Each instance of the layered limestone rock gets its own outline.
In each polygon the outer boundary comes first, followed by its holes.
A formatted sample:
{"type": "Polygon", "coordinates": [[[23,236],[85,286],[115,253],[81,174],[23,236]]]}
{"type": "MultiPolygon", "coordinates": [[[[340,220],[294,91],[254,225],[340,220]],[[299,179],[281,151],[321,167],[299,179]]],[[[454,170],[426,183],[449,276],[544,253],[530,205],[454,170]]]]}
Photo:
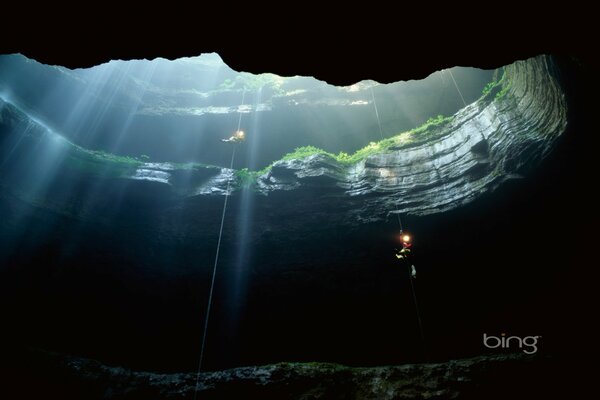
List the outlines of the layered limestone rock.
{"type": "Polygon", "coordinates": [[[383,217],[387,212],[421,215],[445,211],[465,204],[483,193],[495,189],[507,180],[520,178],[541,161],[564,130],[567,124],[565,99],[549,57],[539,57],[507,66],[503,86],[504,93],[491,93],[461,110],[436,138],[412,147],[405,147],[370,156],[347,169],[328,156],[320,154],[301,160],[281,161],[275,164],[270,174],[259,179],[260,191],[265,194],[278,190],[295,190],[316,185],[337,187],[343,190],[346,198],[361,199],[359,213],[383,217]]]}
{"type": "MultiPolygon", "coordinates": [[[[342,163],[327,154],[317,154],[300,159],[282,160],[274,163],[270,171],[257,178],[253,188],[263,203],[268,206],[271,196],[279,192],[302,195],[310,192],[310,198],[322,207],[329,202],[334,202],[340,215],[328,217],[350,224],[386,219],[393,213],[424,215],[441,212],[462,206],[484,193],[494,190],[508,180],[521,178],[547,155],[558,138],[565,130],[567,122],[566,101],[550,56],[540,56],[506,66],[502,84],[480,99],[457,112],[451,120],[441,126],[428,128],[426,138],[370,155],[353,164],[342,163]]],[[[96,180],[113,185],[115,179],[127,181],[130,188],[141,193],[148,188],[157,189],[160,195],[171,200],[223,195],[228,192],[234,195],[242,187],[240,175],[229,169],[203,166],[184,166],[167,163],[145,163],[138,161],[103,158],[63,141],[52,140],[52,132],[6,105],[2,106],[5,131],[15,131],[14,126],[20,127],[21,136],[32,138],[35,131],[46,142],[30,146],[45,153],[34,156],[50,165],[83,170],[88,180],[96,180]],[[107,174],[113,180],[106,182],[107,174]]],[[[16,148],[26,146],[27,140],[16,138],[4,148],[9,156],[16,148]]]]}

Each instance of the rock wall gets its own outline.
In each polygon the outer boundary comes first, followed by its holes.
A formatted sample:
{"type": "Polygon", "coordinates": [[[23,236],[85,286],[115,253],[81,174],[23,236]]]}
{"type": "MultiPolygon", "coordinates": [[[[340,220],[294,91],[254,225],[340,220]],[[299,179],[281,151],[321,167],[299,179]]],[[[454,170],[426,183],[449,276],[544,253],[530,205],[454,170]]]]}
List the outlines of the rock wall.
{"type": "MultiPolygon", "coordinates": [[[[282,363],[260,366],[251,366],[212,372],[202,372],[196,385],[196,373],[180,373],[164,374],[134,371],[118,367],[111,367],[92,360],[30,350],[25,356],[29,378],[36,381],[36,385],[18,384],[19,380],[12,380],[2,387],[3,394],[14,389],[14,393],[31,398],[56,394],[63,398],[112,399],[215,399],[220,398],[307,399],[477,399],[528,398],[563,393],[574,394],[578,388],[569,388],[564,368],[553,358],[510,354],[487,356],[436,363],[364,368],[354,368],[330,363],[282,363]],[[557,378],[556,384],[548,385],[547,379],[557,378]]],[[[19,360],[12,368],[18,371],[24,362],[19,360]]]]}
{"type": "MultiPolygon", "coordinates": [[[[321,208],[336,204],[328,215],[329,219],[351,224],[387,219],[394,213],[421,215],[437,213],[456,208],[468,203],[483,193],[494,190],[508,180],[521,178],[532,168],[539,164],[565,129],[567,122],[566,101],[550,56],[541,56],[524,61],[518,61],[506,67],[501,86],[456,113],[450,122],[431,134],[430,138],[371,155],[352,165],[343,164],[327,154],[318,154],[301,159],[284,160],[276,162],[268,173],[258,177],[255,189],[265,207],[269,207],[272,195],[283,192],[303,199],[308,192],[314,204],[304,204],[309,207],[318,204],[321,208]]],[[[139,193],[148,188],[143,182],[152,182],[154,186],[164,186],[160,191],[170,199],[183,199],[194,197],[194,202],[205,196],[223,196],[229,187],[234,196],[240,188],[239,176],[226,168],[198,168],[188,169],[171,163],[134,163],[123,166],[126,173],[120,175],[139,193]],[[140,190],[135,189],[136,181],[142,186],[140,190]]],[[[21,121],[14,110],[8,113],[5,109],[4,114],[11,115],[4,123],[14,125],[16,120],[27,129],[22,129],[24,136],[36,131],[49,143],[32,145],[39,153],[40,149],[56,147],[49,134],[33,121],[21,121]]],[[[45,152],[43,156],[47,163],[64,164],[65,152],[69,153],[68,142],[62,141],[63,148],[54,161],[45,152]]],[[[92,167],[112,160],[90,160],[92,167]]],[[[79,159],[83,151],[75,146],[79,159]]],[[[114,168],[96,168],[101,171],[114,168]]],[[[19,139],[14,141],[23,147],[19,139]]]]}
{"type": "MultiPolygon", "coordinates": [[[[560,273],[561,286],[551,286],[539,296],[534,294],[541,277],[567,265],[561,254],[547,251],[548,242],[541,234],[555,228],[547,217],[568,199],[567,210],[582,208],[577,194],[590,179],[572,182],[558,191],[544,191],[519,212],[522,217],[541,208],[536,217],[521,218],[518,231],[505,227],[502,212],[496,213],[497,202],[488,202],[489,213],[477,213],[477,207],[462,207],[451,214],[439,211],[462,205],[530,171],[555,145],[566,124],[566,105],[549,57],[540,57],[507,67],[505,95],[492,94],[461,111],[445,129],[428,141],[370,157],[351,168],[323,155],[277,163],[270,173],[258,178],[256,191],[240,191],[236,174],[228,168],[187,168],[170,164],[118,162],[77,149],[12,106],[0,103],[0,252],[2,299],[15,338],[37,336],[45,343],[57,343],[67,351],[138,369],[170,368],[191,371],[198,363],[194,349],[201,334],[200,318],[210,282],[226,184],[234,183],[225,221],[218,283],[235,283],[217,289],[222,310],[212,319],[216,333],[244,300],[242,328],[228,331],[234,338],[216,334],[209,340],[215,355],[207,357],[212,368],[267,363],[279,360],[334,360],[364,365],[374,359],[383,364],[415,359],[412,301],[395,296],[407,293],[405,272],[394,268],[393,243],[385,242],[395,224],[367,224],[400,210],[412,214],[432,214],[409,226],[426,246],[419,250],[419,279],[425,292],[421,297],[433,334],[454,353],[440,356],[440,360],[474,354],[471,342],[457,344],[456,338],[484,331],[485,326],[456,323],[481,318],[480,304],[493,311],[508,289],[517,299],[541,299],[533,307],[535,317],[560,322],[560,310],[580,307],[562,307],[565,296],[555,297],[556,288],[563,290],[564,273],[560,273]],[[527,243],[526,256],[518,259],[502,250],[509,232],[517,243],[527,243]],[[448,269],[445,254],[467,242],[472,250],[454,256],[448,269]],[[248,351],[247,362],[241,360],[231,345],[238,343],[248,351]],[[447,239],[459,221],[466,234],[447,239]],[[126,320],[139,329],[114,330],[126,320]],[[283,336],[297,346],[277,346],[283,336]],[[446,326],[456,326],[456,336],[446,335],[446,326]],[[520,274],[498,274],[509,266],[520,274]],[[429,230],[450,227],[437,236],[429,230]],[[483,219],[489,229],[478,229],[483,219]]],[[[584,176],[579,169],[573,168],[563,176],[584,176]]],[[[535,328],[528,332],[545,335],[549,330],[535,328]]],[[[583,137],[572,134],[572,120],[567,139],[583,137]]],[[[562,153],[566,139],[553,154],[562,153]]]]}
{"type": "Polygon", "coordinates": [[[301,160],[283,161],[276,163],[271,173],[260,178],[260,190],[265,195],[278,190],[300,190],[307,187],[330,186],[343,189],[343,199],[354,201],[351,220],[361,220],[361,216],[369,215],[369,219],[386,217],[388,213],[423,215],[445,211],[466,204],[481,194],[495,189],[507,180],[520,178],[541,161],[567,126],[566,102],[550,57],[542,56],[526,61],[519,61],[505,68],[504,93],[491,93],[458,112],[437,138],[413,147],[403,148],[370,156],[351,167],[345,168],[327,155],[317,155],[301,160]]]}
{"type": "MultiPolygon", "coordinates": [[[[566,101],[551,58],[546,55],[524,61],[518,61],[506,67],[502,86],[459,111],[449,123],[433,139],[372,155],[351,166],[343,165],[327,154],[317,154],[301,159],[278,161],[268,173],[258,178],[257,191],[266,197],[280,191],[302,192],[307,191],[325,192],[326,196],[337,203],[344,202],[339,218],[349,224],[385,219],[395,213],[421,215],[443,212],[466,204],[485,192],[492,191],[510,179],[520,179],[541,162],[551,149],[558,137],[565,131],[567,123],[566,101]]],[[[184,191],[189,195],[225,194],[228,181],[236,178],[229,169],[223,169],[220,174],[196,187],[184,191]]],[[[170,168],[155,164],[153,177],[170,168]]],[[[164,176],[165,183],[169,183],[169,176],[164,176]]],[[[136,179],[145,178],[137,174],[136,179]]]]}

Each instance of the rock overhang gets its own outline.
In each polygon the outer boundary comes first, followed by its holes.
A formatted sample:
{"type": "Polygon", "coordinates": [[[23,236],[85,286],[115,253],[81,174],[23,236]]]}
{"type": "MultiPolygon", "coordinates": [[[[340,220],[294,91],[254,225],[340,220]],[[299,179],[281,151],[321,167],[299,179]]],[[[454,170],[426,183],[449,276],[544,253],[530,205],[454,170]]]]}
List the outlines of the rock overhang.
{"type": "MultiPolygon", "coordinates": [[[[501,186],[504,182],[522,177],[544,159],[567,126],[567,109],[565,97],[551,56],[539,56],[505,66],[502,82],[479,99],[463,108],[442,124],[429,127],[424,139],[388,147],[379,153],[369,154],[351,163],[343,162],[326,153],[319,153],[305,157],[276,161],[265,173],[252,175],[251,189],[261,202],[269,202],[273,194],[279,191],[321,191],[336,202],[351,201],[352,215],[357,212],[370,215],[369,221],[388,218],[390,214],[428,215],[457,208],[501,186]]],[[[115,160],[98,158],[97,154],[86,154],[85,150],[76,146],[77,154],[93,165],[105,163],[108,167],[99,168],[99,174],[89,174],[90,168],[84,170],[91,180],[97,179],[104,180],[106,170],[119,172],[113,178],[126,181],[134,188],[146,180],[165,187],[160,193],[169,193],[168,201],[184,201],[193,197],[196,201],[205,196],[235,195],[248,187],[237,171],[209,166],[119,160],[118,168],[111,168],[115,160]]],[[[20,123],[31,124],[47,138],[44,128],[22,116],[20,123]]],[[[341,218],[348,223],[355,224],[351,219],[341,218]]],[[[81,167],[81,163],[67,167],[81,167]]],[[[102,181],[102,185],[111,183],[102,181]]]]}

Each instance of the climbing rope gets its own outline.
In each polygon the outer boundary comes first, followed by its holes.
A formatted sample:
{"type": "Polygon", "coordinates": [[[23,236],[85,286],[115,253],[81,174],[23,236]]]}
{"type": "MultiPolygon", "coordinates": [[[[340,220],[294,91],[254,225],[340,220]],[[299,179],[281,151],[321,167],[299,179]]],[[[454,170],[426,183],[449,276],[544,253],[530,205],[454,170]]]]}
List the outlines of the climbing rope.
{"type": "MultiPolygon", "coordinates": [[[[412,272],[412,266],[406,261],[406,265],[408,269],[409,279],[411,290],[412,297],[415,308],[423,352],[426,358],[426,351],[424,331],[423,329],[416,293],[414,286],[412,272]]],[[[382,141],[384,139],[382,126],[374,94],[373,87],[370,88],[373,103],[381,137],[382,141]]],[[[401,220],[398,204],[395,204],[396,212],[397,217],[399,226],[400,234],[402,234],[403,230],[403,226],[401,220]]]]}
{"type": "MultiPolygon", "coordinates": [[[[447,69],[448,72],[461,99],[463,103],[464,107],[467,107],[467,104],[459,87],[450,69],[447,69]]],[[[480,131],[481,138],[485,141],[486,139],[485,135],[480,131]]],[[[441,71],[444,72],[444,70],[441,71]]],[[[444,186],[445,188],[445,183],[444,186]]]]}
{"type": "MultiPolygon", "coordinates": [[[[195,388],[194,399],[196,399],[197,395],[200,374],[204,357],[207,334],[208,330],[210,313],[212,304],[213,293],[220,251],[223,230],[229,195],[230,194],[231,182],[232,179],[228,179],[227,184],[224,201],[221,218],[217,245],[213,267],[207,306],[204,324],[204,328],[201,345],[201,350],[198,365],[195,388]]],[[[229,170],[233,170],[236,150],[236,144],[233,147],[229,170]]],[[[241,125],[242,113],[239,109],[239,116],[236,133],[240,130],[241,125]]],[[[244,88],[240,109],[244,104],[246,90],[244,88]]]]}
{"type": "Polygon", "coordinates": [[[410,283],[412,296],[415,308],[417,319],[423,354],[427,359],[427,352],[425,344],[425,339],[424,332],[421,319],[418,303],[413,281],[412,271],[410,266],[408,266],[409,262],[406,262],[409,272],[409,281],[410,283]]]}
{"type": "Polygon", "coordinates": [[[448,71],[453,82],[458,92],[463,103],[466,108],[467,104],[464,98],[462,93],[459,88],[450,69],[446,70],[448,71]]]}
{"type": "Polygon", "coordinates": [[[441,93],[438,98],[438,102],[437,106],[438,114],[440,114],[442,109],[442,105],[446,99],[447,89],[448,91],[449,80],[445,78],[443,71],[442,71],[438,74],[439,80],[440,78],[440,83],[442,86],[441,93]]]}
{"type": "MultiPolygon", "coordinates": [[[[244,104],[246,90],[244,87],[241,104],[238,110],[239,112],[238,124],[237,127],[236,132],[240,131],[242,116],[242,112],[241,108],[245,105],[244,104]]],[[[234,153],[235,151],[235,146],[234,148],[234,153]]]]}
{"type": "MultiPolygon", "coordinates": [[[[375,97],[374,95],[373,86],[371,86],[370,89],[376,117],[378,124],[381,140],[384,140],[384,138],[382,126],[375,97]]],[[[397,204],[395,204],[396,212],[400,233],[402,233],[403,229],[403,226],[401,220],[399,209],[397,204]]]]}

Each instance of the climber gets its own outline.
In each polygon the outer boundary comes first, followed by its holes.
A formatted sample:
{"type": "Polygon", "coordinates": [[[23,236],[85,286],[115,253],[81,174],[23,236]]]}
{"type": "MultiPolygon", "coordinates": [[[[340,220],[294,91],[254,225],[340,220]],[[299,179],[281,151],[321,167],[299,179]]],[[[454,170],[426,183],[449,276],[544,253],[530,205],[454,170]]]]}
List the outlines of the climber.
{"type": "Polygon", "coordinates": [[[410,235],[406,233],[401,232],[401,236],[400,237],[402,244],[402,248],[401,250],[397,252],[396,257],[399,259],[406,259],[410,256],[411,252],[412,243],[412,239],[410,235]]]}
{"type": "Polygon", "coordinates": [[[237,144],[243,142],[245,139],[245,135],[244,131],[241,130],[237,130],[231,137],[227,139],[221,139],[222,142],[228,143],[232,143],[237,144]]]}
{"type": "MultiPolygon", "coordinates": [[[[400,260],[404,260],[408,261],[411,257],[412,253],[412,237],[407,233],[402,232],[400,237],[402,244],[402,249],[396,253],[396,257],[400,260]]],[[[411,277],[416,279],[416,271],[415,266],[411,263],[411,277]]]]}

